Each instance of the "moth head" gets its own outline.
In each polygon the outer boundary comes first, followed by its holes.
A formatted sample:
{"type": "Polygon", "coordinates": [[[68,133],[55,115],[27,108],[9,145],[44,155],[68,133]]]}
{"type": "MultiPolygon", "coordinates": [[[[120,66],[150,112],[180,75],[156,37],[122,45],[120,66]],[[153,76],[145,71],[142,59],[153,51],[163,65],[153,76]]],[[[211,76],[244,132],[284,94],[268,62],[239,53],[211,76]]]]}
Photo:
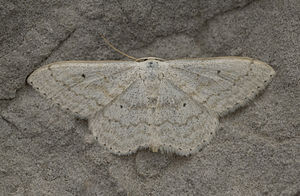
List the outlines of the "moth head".
{"type": "Polygon", "coordinates": [[[164,59],[155,57],[144,57],[142,58],[136,59],[136,62],[143,62],[149,60],[163,61],[166,61],[164,59]]]}

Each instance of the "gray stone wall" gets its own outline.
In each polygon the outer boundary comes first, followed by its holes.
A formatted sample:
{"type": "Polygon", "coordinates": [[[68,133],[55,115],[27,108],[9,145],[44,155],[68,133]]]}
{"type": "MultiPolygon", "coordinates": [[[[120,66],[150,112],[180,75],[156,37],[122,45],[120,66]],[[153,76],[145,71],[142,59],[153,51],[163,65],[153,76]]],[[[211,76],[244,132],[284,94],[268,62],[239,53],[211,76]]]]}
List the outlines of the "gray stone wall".
{"type": "Polygon", "coordinates": [[[300,0],[230,0],[226,1],[208,0],[106,0],[37,0],[0,0],[0,195],[153,195],[296,195],[300,194],[300,53],[300,0]],[[98,33],[104,34],[117,48],[135,57],[155,56],[167,59],[187,57],[244,56],[261,60],[270,64],[278,73],[266,90],[251,103],[221,120],[221,128],[209,145],[197,154],[187,158],[141,151],[131,156],[114,156],[89,139],[87,122],[63,112],[42,97],[25,82],[27,76],[34,70],[42,65],[61,60],[88,60],[125,59],[105,44],[98,33]]]}

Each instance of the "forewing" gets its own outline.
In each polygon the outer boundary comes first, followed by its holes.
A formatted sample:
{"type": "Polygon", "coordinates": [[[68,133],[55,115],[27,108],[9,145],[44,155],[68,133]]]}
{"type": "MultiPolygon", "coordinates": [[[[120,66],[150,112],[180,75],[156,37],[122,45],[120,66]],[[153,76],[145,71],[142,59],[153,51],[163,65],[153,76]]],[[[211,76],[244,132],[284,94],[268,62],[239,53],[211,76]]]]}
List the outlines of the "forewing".
{"type": "Polygon", "coordinates": [[[64,109],[72,112],[83,118],[87,118],[93,115],[120,94],[133,82],[135,70],[135,62],[127,61],[68,61],[64,62],[59,62],[47,65],[40,68],[33,72],[26,81],[30,84],[43,95],[47,98],[60,105],[64,109]]]}
{"type": "Polygon", "coordinates": [[[262,90],[265,88],[275,74],[275,71],[268,65],[260,61],[248,58],[236,57],[217,57],[219,58],[195,59],[183,59],[166,61],[169,63],[169,69],[166,75],[172,82],[199,103],[204,105],[207,108],[215,112],[220,116],[222,116],[244,105],[262,90]]]}

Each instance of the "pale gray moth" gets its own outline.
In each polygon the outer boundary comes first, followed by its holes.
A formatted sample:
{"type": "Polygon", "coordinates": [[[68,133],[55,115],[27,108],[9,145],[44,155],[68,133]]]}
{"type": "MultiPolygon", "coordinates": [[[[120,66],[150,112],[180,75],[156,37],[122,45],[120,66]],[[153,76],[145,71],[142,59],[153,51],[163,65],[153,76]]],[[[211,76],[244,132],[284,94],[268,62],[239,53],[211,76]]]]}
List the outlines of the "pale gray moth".
{"type": "Polygon", "coordinates": [[[114,154],[123,155],[131,154],[142,148],[149,148],[155,152],[173,152],[179,155],[189,155],[194,153],[210,142],[218,128],[219,118],[244,105],[266,87],[275,73],[270,66],[263,62],[249,58],[235,57],[203,58],[168,60],[152,57],[138,59],[134,61],[70,61],[53,63],[39,68],[29,76],[28,81],[31,85],[47,98],[60,105],[62,109],[67,110],[84,119],[88,119],[90,129],[99,143],[114,154]]]}

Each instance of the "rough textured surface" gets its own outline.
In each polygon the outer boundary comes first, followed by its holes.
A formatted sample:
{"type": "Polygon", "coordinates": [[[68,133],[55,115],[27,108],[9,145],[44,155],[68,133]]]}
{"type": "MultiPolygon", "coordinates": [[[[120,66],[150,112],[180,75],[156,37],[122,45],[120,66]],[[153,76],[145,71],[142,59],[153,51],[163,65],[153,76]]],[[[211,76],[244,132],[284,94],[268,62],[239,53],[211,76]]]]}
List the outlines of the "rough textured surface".
{"type": "Polygon", "coordinates": [[[125,195],[130,192],[134,195],[267,195],[297,195],[300,191],[299,157],[300,101],[300,54],[300,2],[296,0],[259,0],[201,1],[197,0],[167,1],[95,1],[91,0],[77,1],[57,1],[0,1],[0,105],[1,109],[0,128],[0,195],[125,195]],[[112,155],[84,135],[89,134],[87,123],[63,112],[57,107],[53,106],[25,83],[26,77],[36,68],[52,62],[64,60],[99,60],[124,58],[109,49],[100,38],[96,32],[102,32],[117,47],[136,57],[153,56],[168,58],[222,56],[246,56],[261,60],[271,65],[277,73],[267,90],[252,103],[221,120],[221,128],[208,146],[204,150],[189,158],[157,156],[147,152],[125,157],[117,157],[112,155]]]}

